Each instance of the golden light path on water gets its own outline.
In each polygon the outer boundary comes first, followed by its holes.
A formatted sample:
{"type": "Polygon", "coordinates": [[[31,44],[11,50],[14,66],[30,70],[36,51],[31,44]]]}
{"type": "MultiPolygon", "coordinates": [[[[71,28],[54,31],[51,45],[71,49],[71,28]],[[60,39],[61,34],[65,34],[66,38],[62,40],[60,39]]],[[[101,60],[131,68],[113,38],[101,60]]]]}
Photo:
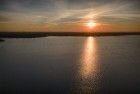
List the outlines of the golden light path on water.
{"type": "Polygon", "coordinates": [[[82,77],[86,79],[90,77],[93,72],[95,72],[96,68],[95,63],[94,65],[95,61],[95,58],[96,60],[95,55],[95,42],[93,37],[88,37],[84,45],[84,50],[82,56],[82,60],[81,75],[84,76],[82,77]]]}
{"type": "Polygon", "coordinates": [[[96,54],[96,43],[94,37],[88,37],[85,42],[84,45],[82,54],[81,58],[80,73],[81,74],[79,74],[81,78],[79,79],[81,79],[80,84],[80,89],[79,87],[80,94],[91,94],[95,92],[96,91],[98,82],[97,81],[97,68],[98,70],[96,60],[97,59],[96,54]]]}

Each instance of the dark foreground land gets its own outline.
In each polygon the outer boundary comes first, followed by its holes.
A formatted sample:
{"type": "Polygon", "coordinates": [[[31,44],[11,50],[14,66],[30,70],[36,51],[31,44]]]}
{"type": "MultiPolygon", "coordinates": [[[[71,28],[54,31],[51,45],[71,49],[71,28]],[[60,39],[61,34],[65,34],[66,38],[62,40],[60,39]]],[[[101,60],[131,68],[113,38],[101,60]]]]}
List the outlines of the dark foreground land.
{"type": "Polygon", "coordinates": [[[0,42],[3,42],[5,40],[1,39],[0,38],[0,42]]]}
{"type": "Polygon", "coordinates": [[[0,32],[0,38],[33,38],[40,37],[55,36],[114,36],[129,35],[140,35],[140,32],[0,32]]]}

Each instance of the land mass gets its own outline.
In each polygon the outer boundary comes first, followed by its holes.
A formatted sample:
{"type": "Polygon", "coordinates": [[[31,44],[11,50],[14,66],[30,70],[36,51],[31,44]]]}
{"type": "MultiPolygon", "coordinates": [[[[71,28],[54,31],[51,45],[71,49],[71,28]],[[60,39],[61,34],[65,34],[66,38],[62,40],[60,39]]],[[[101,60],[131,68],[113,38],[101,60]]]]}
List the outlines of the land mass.
{"type": "Polygon", "coordinates": [[[3,42],[5,40],[1,39],[0,38],[0,42],[3,42]]]}
{"type": "Polygon", "coordinates": [[[140,32],[0,32],[0,38],[33,38],[40,37],[55,36],[96,36],[94,37],[101,36],[115,36],[130,35],[140,35],[140,32]]]}

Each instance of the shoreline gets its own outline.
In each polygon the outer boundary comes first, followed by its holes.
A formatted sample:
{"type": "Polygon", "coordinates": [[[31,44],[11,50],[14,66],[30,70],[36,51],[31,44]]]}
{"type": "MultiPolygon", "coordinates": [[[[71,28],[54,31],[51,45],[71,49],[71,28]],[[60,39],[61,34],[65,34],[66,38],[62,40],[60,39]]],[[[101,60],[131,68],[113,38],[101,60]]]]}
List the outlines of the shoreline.
{"type": "MultiPolygon", "coordinates": [[[[140,35],[140,32],[0,32],[0,38],[37,38],[41,37],[56,36],[82,36],[80,37],[84,36],[82,37],[87,36],[93,36],[97,37],[104,36],[117,36],[132,35],[140,35]]],[[[0,39],[1,42],[3,40],[1,39],[0,39]]]]}

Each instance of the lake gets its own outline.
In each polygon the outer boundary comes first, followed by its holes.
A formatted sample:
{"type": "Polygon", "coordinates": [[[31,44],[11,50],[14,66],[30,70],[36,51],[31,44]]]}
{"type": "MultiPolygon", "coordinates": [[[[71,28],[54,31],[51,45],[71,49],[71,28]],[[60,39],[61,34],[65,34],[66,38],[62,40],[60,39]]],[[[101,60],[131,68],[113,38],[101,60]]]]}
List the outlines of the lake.
{"type": "Polygon", "coordinates": [[[140,36],[109,36],[107,37],[49,37],[35,38],[5,39],[5,42],[0,42],[0,90],[1,94],[33,94],[37,93],[38,94],[140,94],[140,36]]]}

